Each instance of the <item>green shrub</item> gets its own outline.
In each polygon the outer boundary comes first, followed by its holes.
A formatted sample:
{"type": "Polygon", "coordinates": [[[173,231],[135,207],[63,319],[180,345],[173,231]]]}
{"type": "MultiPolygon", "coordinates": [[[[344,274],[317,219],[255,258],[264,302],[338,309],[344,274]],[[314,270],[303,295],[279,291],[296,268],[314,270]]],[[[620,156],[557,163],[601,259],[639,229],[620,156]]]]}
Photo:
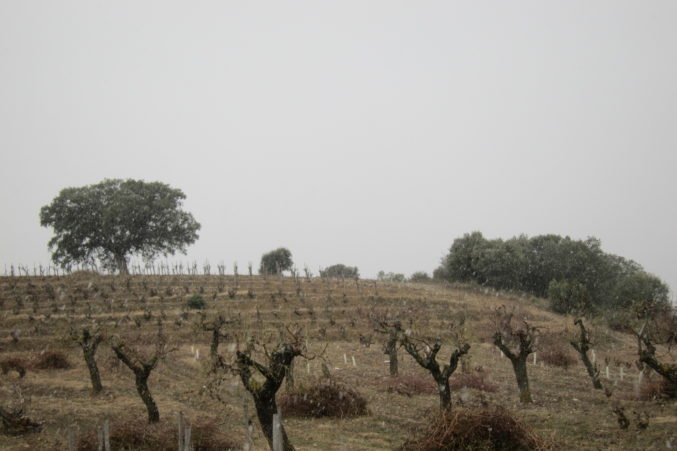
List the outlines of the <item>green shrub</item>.
{"type": "Polygon", "coordinates": [[[327,278],[335,278],[358,279],[359,277],[359,271],[357,267],[353,267],[347,266],[343,264],[335,264],[323,270],[320,270],[320,277],[327,278]]]}
{"type": "Polygon", "coordinates": [[[404,282],[406,278],[405,278],[404,274],[391,272],[385,273],[384,271],[380,271],[377,275],[377,279],[381,281],[393,282],[397,282],[399,283],[404,282]]]}
{"type": "Polygon", "coordinates": [[[186,304],[188,308],[193,309],[203,309],[207,306],[206,305],[204,298],[200,295],[199,294],[195,294],[186,300],[186,304]]]}
{"type": "Polygon", "coordinates": [[[420,283],[432,281],[429,275],[425,272],[420,271],[412,274],[409,280],[411,282],[415,282],[420,283]]]}
{"type": "Polygon", "coordinates": [[[552,280],[548,286],[547,295],[551,303],[550,305],[552,310],[557,313],[566,314],[575,311],[588,311],[591,306],[591,298],[585,285],[575,281],[567,280],[556,281],[552,280]]]}

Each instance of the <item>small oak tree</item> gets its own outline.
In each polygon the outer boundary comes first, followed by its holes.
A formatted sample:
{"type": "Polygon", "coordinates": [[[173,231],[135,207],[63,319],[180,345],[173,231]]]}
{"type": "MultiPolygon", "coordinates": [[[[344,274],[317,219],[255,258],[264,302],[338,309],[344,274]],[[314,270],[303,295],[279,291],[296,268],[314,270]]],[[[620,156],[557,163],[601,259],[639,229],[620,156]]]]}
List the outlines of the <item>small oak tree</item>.
{"type": "Polygon", "coordinates": [[[182,191],[159,182],[148,183],[140,180],[107,179],[100,183],[82,187],[72,187],[63,189],[51,204],[42,207],[40,211],[41,226],[54,228],[54,234],[49,243],[53,261],[65,268],[78,263],[93,264],[97,259],[106,267],[117,269],[122,274],[128,274],[128,260],[131,255],[138,254],[149,260],[158,255],[173,255],[176,251],[185,252],[185,247],[196,241],[200,227],[191,214],[181,210],[181,203],[185,196],[182,191]]]}
{"type": "Polygon", "coordinates": [[[259,273],[263,275],[281,275],[283,271],[291,270],[293,266],[292,255],[288,249],[284,248],[279,248],[263,255],[260,264],[259,273]]]}
{"type": "Polygon", "coordinates": [[[343,264],[337,264],[330,266],[323,270],[320,270],[320,277],[327,278],[359,279],[359,271],[357,267],[353,267],[347,266],[343,264]]]}

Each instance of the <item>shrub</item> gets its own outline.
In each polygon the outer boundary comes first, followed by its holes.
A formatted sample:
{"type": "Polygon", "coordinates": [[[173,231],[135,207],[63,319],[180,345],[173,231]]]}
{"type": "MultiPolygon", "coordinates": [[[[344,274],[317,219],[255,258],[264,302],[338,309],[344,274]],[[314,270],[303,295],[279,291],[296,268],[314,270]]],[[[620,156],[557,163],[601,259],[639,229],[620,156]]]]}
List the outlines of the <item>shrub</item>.
{"type": "Polygon", "coordinates": [[[49,351],[43,353],[34,360],[32,367],[36,369],[46,370],[53,369],[69,369],[73,366],[70,362],[67,357],[63,352],[57,351],[49,351]]]}
{"type": "Polygon", "coordinates": [[[391,393],[397,393],[408,396],[427,394],[437,394],[437,389],[433,380],[428,375],[420,374],[410,374],[408,375],[402,375],[395,377],[389,377],[387,380],[386,390],[391,393]]]}
{"type": "Polygon", "coordinates": [[[347,266],[343,264],[337,264],[330,266],[324,270],[320,270],[320,277],[327,278],[338,278],[355,279],[359,279],[359,271],[357,267],[353,267],[347,266]]]}
{"type": "Polygon", "coordinates": [[[567,349],[560,345],[558,345],[545,348],[545,349],[538,353],[538,355],[542,361],[549,365],[560,367],[567,369],[576,363],[576,360],[572,354],[567,349]]]}
{"type": "Polygon", "coordinates": [[[457,408],[440,412],[433,416],[417,437],[406,442],[400,449],[410,451],[478,450],[520,450],[549,449],[548,445],[531,431],[526,425],[507,410],[501,407],[484,408],[457,408]]]}
{"type": "Polygon", "coordinates": [[[204,298],[200,295],[196,294],[186,300],[186,304],[188,308],[193,309],[204,309],[206,305],[204,298]]]}
{"type": "Polygon", "coordinates": [[[581,283],[569,280],[552,280],[549,284],[547,292],[547,296],[550,300],[550,307],[555,313],[566,314],[575,311],[587,311],[591,308],[592,301],[587,288],[581,283]]]}
{"type": "Polygon", "coordinates": [[[406,279],[404,275],[405,274],[389,272],[385,273],[384,271],[380,271],[377,275],[377,279],[380,281],[392,282],[396,282],[400,283],[405,281],[406,279]]]}
{"type": "Polygon", "coordinates": [[[495,392],[498,390],[498,386],[492,383],[487,380],[488,374],[484,369],[478,369],[468,373],[458,373],[453,376],[450,382],[450,388],[455,391],[465,387],[487,392],[495,392]]]}
{"type": "Polygon", "coordinates": [[[607,324],[610,329],[619,332],[630,334],[634,334],[633,325],[633,315],[629,311],[625,310],[621,310],[613,312],[609,312],[607,316],[607,324]]]}
{"type": "Polygon", "coordinates": [[[336,382],[319,383],[306,387],[300,387],[291,392],[282,395],[279,404],[284,415],[300,417],[341,417],[366,415],[368,412],[366,399],[357,392],[336,382]]]}
{"type": "Polygon", "coordinates": [[[429,275],[425,272],[414,272],[409,279],[410,282],[422,283],[431,281],[432,280],[429,275]]]}
{"type": "MultiPolygon", "coordinates": [[[[177,444],[176,427],[173,422],[164,422],[149,424],[137,418],[118,418],[111,420],[110,434],[111,449],[131,449],[139,451],[162,450],[175,449],[177,444]]],[[[191,424],[192,450],[199,451],[234,450],[241,449],[241,445],[228,437],[222,432],[223,428],[219,427],[212,418],[200,418],[191,424]]],[[[92,427],[88,432],[79,439],[77,446],[77,451],[96,451],[98,447],[98,440],[96,428],[92,427]]]]}

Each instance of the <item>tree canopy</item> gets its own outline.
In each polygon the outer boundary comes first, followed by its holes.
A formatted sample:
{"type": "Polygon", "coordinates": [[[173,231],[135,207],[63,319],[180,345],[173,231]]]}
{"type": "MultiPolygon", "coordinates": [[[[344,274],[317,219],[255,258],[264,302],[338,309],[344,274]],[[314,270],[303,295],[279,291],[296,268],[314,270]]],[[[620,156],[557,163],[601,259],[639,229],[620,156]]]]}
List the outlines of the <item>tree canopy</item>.
{"type": "Polygon", "coordinates": [[[64,188],[50,204],[42,207],[40,211],[41,226],[54,228],[54,235],[48,243],[54,262],[64,267],[79,263],[93,264],[98,259],[104,267],[116,269],[123,274],[128,273],[127,263],[131,255],[138,254],[149,261],[158,255],[172,255],[177,251],[185,253],[186,247],[197,240],[200,227],[191,214],[180,209],[185,193],[160,182],[146,182],[139,180],[107,179],[99,183],[82,187],[64,188]]]}
{"type": "Polygon", "coordinates": [[[451,281],[472,282],[496,288],[522,291],[543,297],[549,296],[553,302],[553,309],[562,313],[578,308],[626,308],[638,302],[649,301],[668,304],[668,287],[657,277],[646,273],[638,263],[619,256],[603,252],[599,239],[575,240],[557,235],[538,235],[530,238],[524,235],[505,240],[499,239],[489,240],[476,231],[455,239],[441,265],[434,273],[434,277],[451,281]]]}
{"type": "Polygon", "coordinates": [[[347,266],[343,264],[337,264],[330,266],[323,270],[320,270],[320,277],[333,278],[359,279],[359,271],[357,267],[353,267],[347,266]]]}
{"type": "Polygon", "coordinates": [[[260,274],[273,275],[280,275],[284,271],[291,270],[293,266],[292,255],[288,249],[282,247],[267,253],[262,256],[259,271],[260,274]]]}

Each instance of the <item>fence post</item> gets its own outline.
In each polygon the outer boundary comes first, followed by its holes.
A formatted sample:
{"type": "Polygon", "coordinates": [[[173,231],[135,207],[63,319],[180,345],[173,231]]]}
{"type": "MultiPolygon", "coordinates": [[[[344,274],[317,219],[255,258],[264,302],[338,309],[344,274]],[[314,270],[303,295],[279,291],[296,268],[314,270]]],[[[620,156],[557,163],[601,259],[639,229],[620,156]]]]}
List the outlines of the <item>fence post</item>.
{"type": "Polygon", "coordinates": [[[190,426],[186,426],[184,430],[184,447],[182,451],[192,451],[191,436],[191,428],[190,426]]]}
{"type": "Polygon", "coordinates": [[[183,451],[184,437],[184,430],[183,415],[181,411],[177,413],[178,433],[178,447],[179,451],[183,451]]]}
{"type": "Polygon", "coordinates": [[[110,423],[108,419],[104,419],[103,426],[104,451],[110,451],[110,423]]]}
{"type": "Polygon", "coordinates": [[[104,438],[103,427],[104,426],[100,425],[97,428],[98,448],[97,447],[98,451],[104,451],[104,438]]]}
{"type": "Polygon", "coordinates": [[[253,446],[252,439],[251,434],[252,436],[252,427],[250,422],[248,410],[248,406],[245,399],[243,401],[244,413],[245,436],[245,440],[243,448],[244,451],[251,451],[253,446]]]}
{"type": "Polygon", "coordinates": [[[281,415],[278,407],[278,412],[273,415],[273,451],[283,451],[283,441],[281,427],[281,415]]]}
{"type": "Polygon", "coordinates": [[[75,431],[73,426],[71,425],[68,429],[68,447],[69,451],[76,451],[76,446],[75,431]]]}

